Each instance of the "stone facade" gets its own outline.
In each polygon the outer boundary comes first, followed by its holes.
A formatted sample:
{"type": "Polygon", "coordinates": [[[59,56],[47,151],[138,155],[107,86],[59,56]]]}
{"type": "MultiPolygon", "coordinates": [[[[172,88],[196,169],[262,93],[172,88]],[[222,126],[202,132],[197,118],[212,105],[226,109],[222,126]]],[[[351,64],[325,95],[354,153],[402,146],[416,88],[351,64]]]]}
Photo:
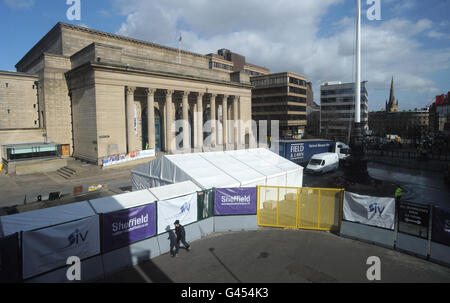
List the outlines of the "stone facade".
{"type": "Polygon", "coordinates": [[[34,75],[0,71],[0,129],[4,130],[9,129],[34,129],[40,127],[39,120],[39,115],[38,92],[37,83],[38,77],[34,75]]]}
{"type": "Polygon", "coordinates": [[[171,153],[205,149],[244,148],[252,129],[240,121],[251,121],[251,88],[249,74],[242,71],[225,71],[211,68],[211,57],[166,47],[152,43],[58,22],[15,66],[20,74],[27,74],[38,83],[34,102],[38,105],[33,117],[27,114],[27,121],[37,121],[48,141],[60,144],[70,144],[73,157],[100,164],[104,157],[141,151],[147,146],[171,153]],[[212,144],[204,146],[203,141],[205,135],[212,144]],[[190,131],[180,133],[180,129],[188,130],[190,125],[190,131]],[[214,123],[205,123],[210,117],[214,123]],[[232,123],[224,123],[225,118],[232,123]],[[177,140],[184,143],[177,144],[177,140]]]}
{"type": "Polygon", "coordinates": [[[386,111],[374,112],[369,112],[369,128],[375,135],[383,137],[388,134],[400,136],[402,138],[411,139],[424,137],[428,132],[429,128],[429,111],[428,107],[423,109],[417,109],[409,111],[385,112],[386,111]]]}

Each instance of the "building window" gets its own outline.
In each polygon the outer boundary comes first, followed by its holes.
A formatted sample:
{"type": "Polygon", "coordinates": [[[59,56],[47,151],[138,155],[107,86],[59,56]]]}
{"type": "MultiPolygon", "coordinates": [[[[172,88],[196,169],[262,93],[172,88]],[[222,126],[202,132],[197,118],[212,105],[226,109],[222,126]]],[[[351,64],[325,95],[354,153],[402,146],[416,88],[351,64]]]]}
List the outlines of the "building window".
{"type": "Polygon", "coordinates": [[[250,75],[255,76],[264,75],[261,73],[257,72],[246,69],[242,70],[245,72],[243,73],[246,73],[250,75]]]}
{"type": "Polygon", "coordinates": [[[289,87],[289,92],[299,94],[306,95],[306,91],[305,89],[301,89],[296,87],[289,87]]]}
{"type": "Polygon", "coordinates": [[[306,82],[303,80],[291,77],[289,77],[289,82],[292,84],[294,84],[302,86],[306,86],[306,82]]]}
{"type": "Polygon", "coordinates": [[[210,61],[210,68],[212,68],[212,67],[221,69],[230,70],[230,71],[232,70],[232,66],[228,65],[213,61],[210,61]]]}

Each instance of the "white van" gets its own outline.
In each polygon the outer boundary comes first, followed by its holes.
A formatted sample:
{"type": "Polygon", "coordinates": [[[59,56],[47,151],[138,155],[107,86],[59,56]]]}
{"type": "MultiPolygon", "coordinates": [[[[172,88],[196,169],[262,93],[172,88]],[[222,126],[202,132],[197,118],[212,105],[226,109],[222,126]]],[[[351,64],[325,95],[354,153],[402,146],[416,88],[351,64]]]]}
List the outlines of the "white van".
{"type": "Polygon", "coordinates": [[[341,161],[344,160],[350,156],[350,147],[344,143],[340,142],[336,142],[336,153],[341,161]]]}
{"type": "Polygon", "coordinates": [[[339,168],[339,158],[337,154],[335,153],[321,153],[323,154],[318,154],[313,156],[310,160],[306,168],[306,171],[312,173],[324,173],[328,172],[333,171],[339,168]]]}

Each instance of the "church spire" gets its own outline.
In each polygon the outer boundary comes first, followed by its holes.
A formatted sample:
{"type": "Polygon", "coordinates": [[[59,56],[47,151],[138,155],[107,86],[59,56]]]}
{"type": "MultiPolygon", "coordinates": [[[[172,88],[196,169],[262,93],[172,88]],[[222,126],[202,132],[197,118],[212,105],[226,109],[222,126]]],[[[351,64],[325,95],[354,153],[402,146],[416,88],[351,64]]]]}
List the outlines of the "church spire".
{"type": "Polygon", "coordinates": [[[387,105],[386,111],[389,112],[394,112],[398,111],[398,100],[397,103],[395,98],[394,91],[394,79],[392,76],[391,84],[389,101],[387,105]]]}

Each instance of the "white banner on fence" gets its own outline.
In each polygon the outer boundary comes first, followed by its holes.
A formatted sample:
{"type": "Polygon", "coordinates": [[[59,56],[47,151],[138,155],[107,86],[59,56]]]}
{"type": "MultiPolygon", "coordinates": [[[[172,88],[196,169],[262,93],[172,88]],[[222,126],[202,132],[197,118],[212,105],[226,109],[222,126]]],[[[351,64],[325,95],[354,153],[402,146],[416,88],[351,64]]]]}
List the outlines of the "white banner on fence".
{"type": "Polygon", "coordinates": [[[100,250],[99,217],[94,216],[88,218],[47,228],[34,231],[28,231],[23,233],[23,278],[25,279],[57,268],[66,265],[67,258],[73,256],[83,259],[99,254],[100,250]]]}
{"type": "Polygon", "coordinates": [[[344,212],[344,220],[361,223],[363,224],[385,228],[393,230],[394,229],[395,213],[395,198],[386,198],[366,196],[356,194],[348,192],[345,192],[344,197],[343,214],[344,212]]]}
{"type": "Polygon", "coordinates": [[[169,225],[170,229],[175,228],[174,223],[177,220],[179,220],[181,225],[185,225],[197,221],[198,214],[197,209],[197,193],[193,194],[168,200],[164,200],[157,202],[158,234],[166,232],[169,225]]]}

